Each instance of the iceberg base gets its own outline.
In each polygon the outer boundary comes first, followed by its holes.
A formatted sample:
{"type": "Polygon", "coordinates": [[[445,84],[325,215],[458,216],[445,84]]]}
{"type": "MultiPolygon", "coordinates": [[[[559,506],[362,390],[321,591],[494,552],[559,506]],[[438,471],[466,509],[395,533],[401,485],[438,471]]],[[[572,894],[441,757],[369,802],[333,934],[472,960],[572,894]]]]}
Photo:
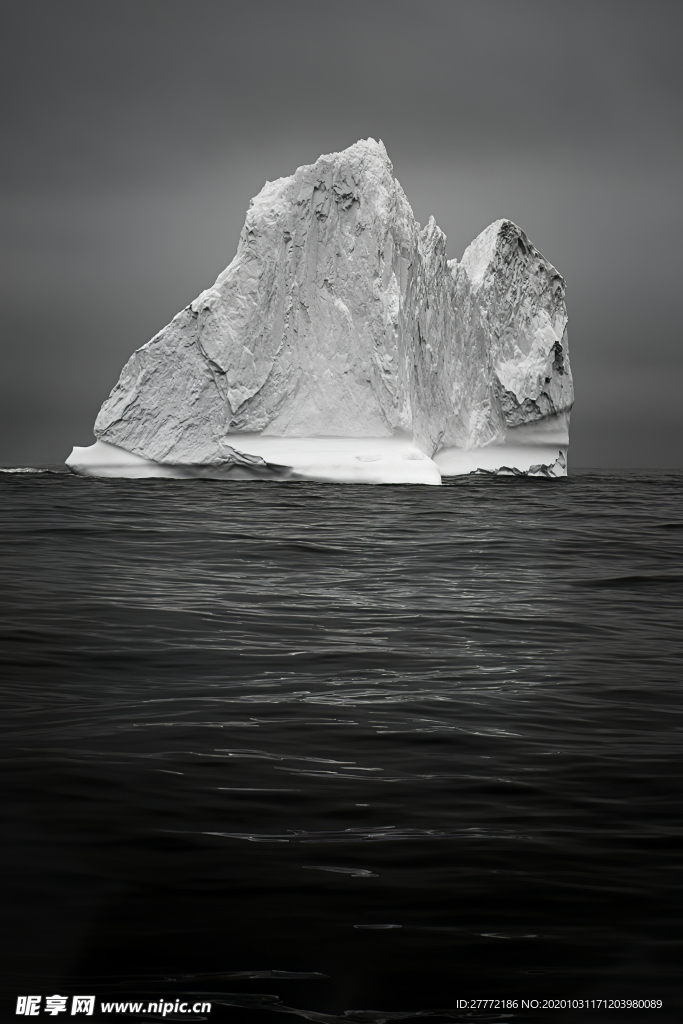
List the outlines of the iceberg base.
{"type": "Polygon", "coordinates": [[[569,414],[561,413],[531,423],[509,428],[504,442],[470,450],[455,447],[443,448],[431,458],[420,449],[408,435],[397,434],[381,438],[308,437],[284,437],[253,433],[230,433],[224,443],[225,459],[211,463],[177,464],[155,462],[101,439],[89,447],[75,447],[66,462],[74,473],[85,476],[135,478],[160,477],[181,479],[200,478],[240,480],[302,480],[337,483],[393,484],[416,484],[439,485],[443,477],[481,473],[554,477],[566,476],[569,414]]]}
{"type": "Polygon", "coordinates": [[[507,428],[504,442],[469,450],[451,447],[442,449],[433,457],[443,476],[454,476],[472,473],[489,473],[497,475],[523,475],[553,477],[565,477],[567,473],[567,453],[569,441],[570,410],[563,411],[528,423],[507,428]]]}
{"type": "Polygon", "coordinates": [[[271,437],[258,434],[229,434],[229,441],[236,446],[233,450],[226,447],[226,461],[212,464],[170,464],[158,463],[101,440],[89,447],[75,447],[66,463],[75,474],[88,476],[134,478],[159,477],[178,478],[302,480],[337,483],[393,484],[417,484],[440,485],[441,475],[435,462],[410,441],[400,437],[376,438],[309,438],[271,437]]]}
{"type": "Polygon", "coordinates": [[[464,475],[476,473],[481,474],[547,477],[552,478],[567,476],[566,449],[548,445],[528,446],[496,445],[488,447],[466,451],[454,448],[444,449],[435,455],[434,459],[443,477],[464,475]]]}

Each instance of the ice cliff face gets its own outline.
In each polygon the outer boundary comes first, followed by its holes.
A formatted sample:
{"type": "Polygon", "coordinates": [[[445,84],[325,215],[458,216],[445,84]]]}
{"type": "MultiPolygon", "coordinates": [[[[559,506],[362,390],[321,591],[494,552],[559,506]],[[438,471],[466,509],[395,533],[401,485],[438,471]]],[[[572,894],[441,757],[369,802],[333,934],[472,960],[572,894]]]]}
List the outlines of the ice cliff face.
{"type": "Polygon", "coordinates": [[[461,262],[446,260],[446,239],[432,218],[422,231],[394,174],[383,144],[369,138],[263,187],[248,211],[235,258],[217,281],[130,359],[96,420],[95,434],[102,442],[162,465],[219,466],[271,452],[267,438],[412,439],[417,453],[407,459],[444,453],[442,473],[458,463],[459,453],[504,446],[515,430],[543,420],[557,424],[574,399],[568,359],[564,281],[515,225],[505,219],[492,224],[469,246],[461,262]]]}
{"type": "Polygon", "coordinates": [[[464,331],[482,338],[483,348],[490,353],[496,396],[507,427],[517,426],[570,409],[573,402],[573,389],[567,351],[567,318],[564,280],[534,247],[522,231],[509,221],[500,220],[491,225],[468,247],[459,266],[454,269],[466,277],[461,308],[467,310],[468,321],[464,331]]]}

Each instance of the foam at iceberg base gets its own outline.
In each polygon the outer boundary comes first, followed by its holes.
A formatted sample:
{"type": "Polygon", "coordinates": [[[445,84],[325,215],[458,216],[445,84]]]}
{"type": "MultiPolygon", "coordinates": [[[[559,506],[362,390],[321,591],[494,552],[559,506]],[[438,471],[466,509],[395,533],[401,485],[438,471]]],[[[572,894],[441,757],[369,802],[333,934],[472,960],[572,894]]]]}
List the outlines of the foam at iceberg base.
{"type": "Polygon", "coordinates": [[[564,280],[514,223],[502,219],[492,224],[466,249],[461,262],[446,259],[446,239],[432,218],[423,230],[416,221],[381,142],[367,139],[265,186],[250,206],[234,260],[212,285],[130,358],[95,422],[96,445],[75,450],[66,462],[74,472],[91,475],[436,484],[445,476],[481,471],[552,476],[565,475],[569,414],[573,400],[564,280]]]}

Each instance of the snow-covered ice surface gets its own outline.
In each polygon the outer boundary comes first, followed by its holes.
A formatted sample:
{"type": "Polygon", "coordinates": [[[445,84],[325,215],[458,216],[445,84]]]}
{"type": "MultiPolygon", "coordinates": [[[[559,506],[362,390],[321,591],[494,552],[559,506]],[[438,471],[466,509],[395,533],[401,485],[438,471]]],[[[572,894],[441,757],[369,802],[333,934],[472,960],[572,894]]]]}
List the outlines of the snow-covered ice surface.
{"type": "Polygon", "coordinates": [[[302,480],[343,483],[400,483],[441,484],[440,468],[410,441],[399,436],[384,438],[322,438],[271,437],[261,434],[242,434],[239,439],[240,445],[247,448],[249,454],[234,452],[234,460],[212,465],[164,464],[130,453],[119,447],[100,440],[90,447],[74,449],[66,464],[78,474],[112,477],[155,477],[180,478],[302,480]]]}
{"type": "Polygon", "coordinates": [[[461,262],[446,259],[446,238],[432,219],[421,229],[397,180],[383,144],[369,138],[265,186],[250,206],[234,260],[215,282],[153,339],[132,355],[96,420],[96,445],[75,449],[66,463],[77,473],[113,476],[207,476],[379,483],[439,483],[442,476],[482,470],[564,475],[573,389],[568,358],[564,280],[512,221],[496,220],[468,247],[461,262]]]}

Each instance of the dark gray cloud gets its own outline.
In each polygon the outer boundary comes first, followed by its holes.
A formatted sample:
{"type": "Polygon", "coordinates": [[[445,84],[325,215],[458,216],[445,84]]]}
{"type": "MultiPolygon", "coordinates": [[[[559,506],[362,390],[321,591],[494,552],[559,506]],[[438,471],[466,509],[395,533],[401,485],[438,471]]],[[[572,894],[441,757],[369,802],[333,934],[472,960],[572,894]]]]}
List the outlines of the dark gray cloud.
{"type": "Polygon", "coordinates": [[[678,274],[681,221],[681,8],[677,2],[614,0],[348,0],[343,5],[321,0],[97,0],[18,0],[0,5],[5,135],[2,204],[4,374],[1,462],[60,461],[74,443],[89,444],[94,416],[128,355],[210,282],[232,257],[248,201],[266,181],[369,135],[383,139],[419,221],[433,214],[448,236],[450,255],[459,256],[472,237],[500,215],[514,219],[568,279],[571,351],[578,396],[573,423],[572,462],[584,465],[681,465],[681,373],[678,274]]]}

